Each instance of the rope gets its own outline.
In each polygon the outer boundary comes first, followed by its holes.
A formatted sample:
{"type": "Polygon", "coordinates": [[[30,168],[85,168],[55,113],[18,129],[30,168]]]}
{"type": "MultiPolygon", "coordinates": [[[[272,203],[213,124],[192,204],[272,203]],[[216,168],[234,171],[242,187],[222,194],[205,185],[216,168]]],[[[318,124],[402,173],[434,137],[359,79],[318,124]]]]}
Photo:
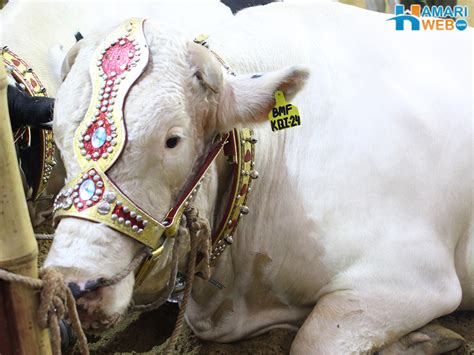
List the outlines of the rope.
{"type": "Polygon", "coordinates": [[[36,241],[37,240],[53,240],[54,238],[54,234],[35,234],[36,241]]]}
{"type": "Polygon", "coordinates": [[[39,325],[41,329],[49,328],[50,335],[53,354],[57,355],[61,354],[61,343],[59,321],[68,313],[69,319],[72,327],[78,339],[78,343],[81,354],[89,355],[87,340],[81,326],[74,299],[70,290],[64,282],[62,275],[59,271],[53,268],[48,268],[40,270],[40,279],[36,279],[13,273],[0,268],[0,279],[9,282],[16,282],[36,290],[41,290],[40,299],[40,304],[37,312],[39,325]]]}
{"type": "Polygon", "coordinates": [[[145,258],[151,255],[151,251],[149,247],[144,247],[137,253],[127,267],[117,274],[110,278],[99,278],[96,284],[93,289],[100,287],[104,287],[111,286],[116,284],[122,280],[132,272],[134,272],[137,267],[143,262],[145,258]]]}
{"type": "Polygon", "coordinates": [[[191,248],[187,264],[186,283],[183,296],[183,300],[178,313],[176,324],[165,350],[165,354],[173,354],[177,340],[180,334],[182,328],[185,311],[190,296],[195,275],[196,261],[198,252],[202,252],[206,255],[203,260],[206,266],[204,273],[205,277],[209,278],[210,230],[209,222],[200,217],[196,208],[192,206],[188,206],[184,213],[186,217],[190,235],[190,240],[191,248]]]}

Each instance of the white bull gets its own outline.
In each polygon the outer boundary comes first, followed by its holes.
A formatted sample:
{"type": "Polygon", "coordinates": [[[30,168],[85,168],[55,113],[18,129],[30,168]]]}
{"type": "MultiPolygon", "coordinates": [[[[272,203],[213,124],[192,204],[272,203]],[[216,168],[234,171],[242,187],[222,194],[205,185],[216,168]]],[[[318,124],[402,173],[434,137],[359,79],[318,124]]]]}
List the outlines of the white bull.
{"type": "MultiPolygon", "coordinates": [[[[474,279],[472,101],[472,32],[397,32],[387,16],[335,3],[301,5],[278,3],[243,11],[210,36],[209,47],[225,59],[238,76],[230,77],[208,51],[171,27],[145,22],[145,32],[152,58],[143,76],[129,93],[125,110],[128,132],[128,147],[110,171],[110,176],[128,196],[158,219],[165,215],[212,135],[239,126],[253,125],[257,139],[256,167],[260,173],[248,202],[251,213],[240,222],[233,244],[219,258],[211,276],[226,286],[222,291],[198,278],[185,316],[191,328],[202,339],[228,343],[279,327],[299,329],[291,349],[294,354],[330,354],[367,353],[379,350],[407,353],[435,347],[434,336],[415,332],[436,318],[459,309],[474,309],[474,279]],[[276,89],[282,89],[301,112],[302,126],[272,133],[267,117],[276,89]],[[178,144],[173,149],[165,146],[168,139],[177,137],[178,144]]],[[[60,267],[68,281],[78,284],[100,277],[110,277],[126,267],[141,245],[103,225],[67,217],[60,222],[46,265],[60,267]]],[[[55,114],[55,132],[70,178],[81,172],[72,149],[73,134],[88,107],[91,89],[88,71],[92,53],[106,34],[83,40],[71,69],[58,95],[55,114]]],[[[100,289],[78,300],[87,311],[83,318],[86,326],[111,325],[125,310],[133,292],[134,276],[130,275],[115,286],[100,289]]],[[[215,229],[216,217],[227,202],[222,195],[228,185],[226,165],[214,163],[197,197],[196,206],[215,229]]],[[[135,294],[136,299],[159,295],[170,273],[170,251],[175,239],[168,239],[161,264],[135,294]]],[[[182,254],[186,252],[189,241],[182,241],[182,254]]],[[[450,349],[456,345],[449,344],[433,351],[450,349]]]]}

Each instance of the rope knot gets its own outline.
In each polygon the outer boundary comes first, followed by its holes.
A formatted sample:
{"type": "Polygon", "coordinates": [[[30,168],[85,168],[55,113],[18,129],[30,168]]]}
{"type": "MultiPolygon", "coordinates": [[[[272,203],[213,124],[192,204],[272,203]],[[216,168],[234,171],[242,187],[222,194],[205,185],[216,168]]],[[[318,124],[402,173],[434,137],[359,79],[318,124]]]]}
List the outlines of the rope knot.
{"type": "Polygon", "coordinates": [[[38,311],[38,319],[40,327],[44,329],[48,327],[50,320],[54,322],[59,319],[63,318],[65,314],[67,301],[67,293],[66,286],[64,283],[62,275],[55,269],[50,268],[40,270],[40,277],[43,281],[43,286],[41,292],[40,303],[38,311]]]}
{"type": "Polygon", "coordinates": [[[51,339],[53,354],[61,354],[61,337],[60,333],[59,320],[64,318],[67,312],[73,329],[78,339],[79,347],[81,354],[89,354],[86,338],[82,329],[73,296],[70,289],[64,282],[63,275],[57,269],[51,268],[46,268],[40,270],[40,276],[42,283],[40,302],[38,310],[38,321],[41,328],[49,328],[51,339]]]}

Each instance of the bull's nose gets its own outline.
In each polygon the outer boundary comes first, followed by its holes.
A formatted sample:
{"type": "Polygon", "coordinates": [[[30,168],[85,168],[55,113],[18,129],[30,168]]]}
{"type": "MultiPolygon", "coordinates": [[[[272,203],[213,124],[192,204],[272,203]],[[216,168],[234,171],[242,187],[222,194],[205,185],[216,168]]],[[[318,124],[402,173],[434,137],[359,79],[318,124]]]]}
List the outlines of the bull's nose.
{"type": "Polygon", "coordinates": [[[95,280],[89,280],[82,286],[79,284],[75,282],[69,282],[68,285],[71,291],[73,296],[76,300],[88,293],[89,293],[96,290],[97,289],[102,286],[102,281],[101,279],[97,279],[95,280]]]}

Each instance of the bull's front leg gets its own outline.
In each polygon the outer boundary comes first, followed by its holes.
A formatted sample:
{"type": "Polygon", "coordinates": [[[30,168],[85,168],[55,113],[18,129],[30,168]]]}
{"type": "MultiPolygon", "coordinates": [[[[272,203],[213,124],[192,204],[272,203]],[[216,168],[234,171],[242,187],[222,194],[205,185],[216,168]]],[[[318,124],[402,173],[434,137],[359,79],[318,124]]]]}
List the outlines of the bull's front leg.
{"type": "Polygon", "coordinates": [[[457,338],[439,340],[440,332],[428,332],[421,329],[432,320],[456,310],[461,300],[461,288],[455,272],[453,264],[448,255],[442,256],[427,252],[428,256],[419,255],[419,259],[411,259],[389,265],[394,256],[386,256],[383,264],[374,264],[374,259],[369,263],[359,264],[338,277],[334,282],[327,287],[328,291],[321,298],[297,334],[291,349],[291,354],[371,354],[379,351],[394,354],[432,354],[442,350],[436,344],[443,343],[446,349],[459,347],[462,342],[457,338]]]}

